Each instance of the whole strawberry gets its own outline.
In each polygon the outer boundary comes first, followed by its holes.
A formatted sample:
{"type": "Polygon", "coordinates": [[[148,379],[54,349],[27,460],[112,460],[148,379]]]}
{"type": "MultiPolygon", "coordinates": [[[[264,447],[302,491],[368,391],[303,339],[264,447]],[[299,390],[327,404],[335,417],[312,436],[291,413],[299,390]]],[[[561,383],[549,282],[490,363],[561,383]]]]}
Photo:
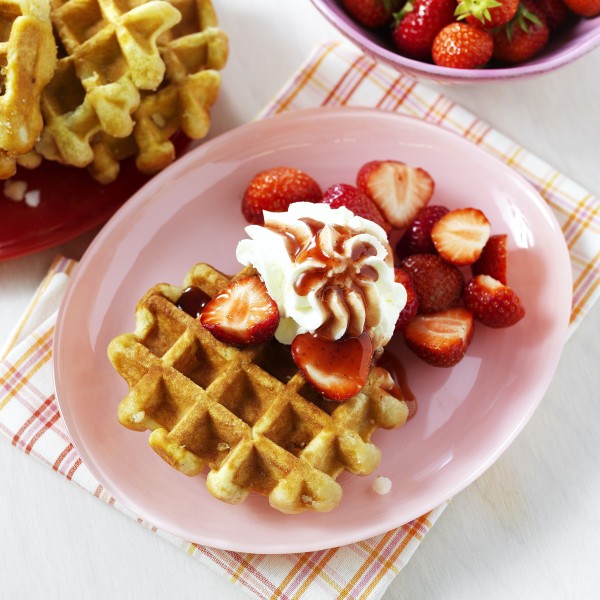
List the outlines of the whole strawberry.
{"type": "Polygon", "coordinates": [[[242,212],[249,223],[256,224],[263,224],[263,210],[278,212],[286,211],[291,203],[303,201],[312,202],[320,202],[322,195],[320,187],[312,177],[300,170],[288,167],[276,167],[259,173],[254,176],[248,185],[243,195],[242,202],[242,212]]]}
{"type": "Polygon", "coordinates": [[[342,3],[346,11],[358,22],[362,25],[369,28],[380,28],[387,25],[392,22],[393,17],[393,13],[397,8],[398,0],[343,0],[342,3]]]}
{"type": "Polygon", "coordinates": [[[404,233],[396,245],[396,252],[398,256],[402,258],[414,254],[432,254],[437,252],[431,238],[431,231],[435,223],[443,216],[449,212],[449,208],[438,205],[430,205],[423,208],[409,225],[404,233]]]}
{"type": "Polygon", "coordinates": [[[429,313],[442,311],[457,305],[460,301],[464,286],[464,279],[462,273],[457,267],[446,262],[440,256],[431,254],[420,254],[407,257],[400,264],[401,268],[408,273],[417,297],[419,313],[429,313]]]}
{"type": "Polygon", "coordinates": [[[418,300],[416,292],[409,275],[404,269],[397,267],[394,269],[395,277],[395,281],[402,284],[405,288],[407,295],[407,301],[399,316],[395,326],[395,330],[400,331],[410,322],[414,319],[418,311],[418,300]]]}
{"type": "Polygon", "coordinates": [[[455,15],[458,20],[464,19],[471,24],[491,29],[508,23],[516,13],[519,4],[519,0],[457,0],[458,4],[456,8],[455,15]]]}
{"type": "Polygon", "coordinates": [[[435,38],[432,49],[432,55],[434,63],[440,66],[467,69],[472,69],[484,66],[491,59],[493,51],[493,39],[491,34],[486,30],[468,23],[460,22],[454,22],[443,28],[435,38]]]}
{"type": "Polygon", "coordinates": [[[471,266],[472,275],[488,275],[499,281],[503,284],[507,284],[507,268],[508,254],[507,250],[508,236],[505,234],[498,234],[490,236],[480,256],[471,266]]]}
{"type": "Polygon", "coordinates": [[[562,27],[572,13],[563,0],[533,0],[533,2],[537,8],[541,11],[546,20],[549,29],[551,33],[556,31],[562,27]]]}
{"type": "Polygon", "coordinates": [[[589,18],[600,15],[600,0],[564,0],[564,3],[577,15],[589,18]]]}
{"type": "Polygon", "coordinates": [[[430,60],[433,41],[440,30],[454,20],[455,0],[414,0],[406,3],[400,12],[394,14],[394,24],[392,32],[392,39],[399,52],[404,56],[418,60],[430,60]]]}
{"type": "Polygon", "coordinates": [[[390,230],[390,225],[384,218],[376,205],[365,193],[354,186],[342,183],[338,183],[327,188],[323,194],[322,202],[329,205],[333,208],[345,207],[352,211],[355,215],[368,219],[378,224],[387,232],[390,230]]]}
{"type": "Polygon", "coordinates": [[[493,55],[497,60],[513,64],[527,61],[541,51],[548,42],[550,31],[541,10],[532,1],[522,1],[516,15],[508,24],[495,31],[493,37],[494,48],[493,55]]]}

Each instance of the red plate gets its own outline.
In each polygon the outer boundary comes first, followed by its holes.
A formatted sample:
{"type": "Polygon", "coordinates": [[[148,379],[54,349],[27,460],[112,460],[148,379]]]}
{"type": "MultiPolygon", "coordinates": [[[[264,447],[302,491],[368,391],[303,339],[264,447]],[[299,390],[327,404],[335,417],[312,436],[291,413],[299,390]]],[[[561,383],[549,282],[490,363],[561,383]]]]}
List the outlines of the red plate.
{"type": "MultiPolygon", "coordinates": [[[[30,207],[23,201],[16,202],[4,197],[2,181],[0,184],[0,261],[40,251],[70,240],[106,222],[129,197],[152,178],[137,171],[133,158],[122,162],[119,177],[111,184],[103,185],[94,180],[85,169],[67,167],[45,160],[40,167],[31,171],[19,168],[13,179],[27,182],[27,193],[39,189],[40,201],[38,206],[30,207]]],[[[185,136],[179,136],[175,142],[178,156],[182,154],[189,141],[185,136]]]]}

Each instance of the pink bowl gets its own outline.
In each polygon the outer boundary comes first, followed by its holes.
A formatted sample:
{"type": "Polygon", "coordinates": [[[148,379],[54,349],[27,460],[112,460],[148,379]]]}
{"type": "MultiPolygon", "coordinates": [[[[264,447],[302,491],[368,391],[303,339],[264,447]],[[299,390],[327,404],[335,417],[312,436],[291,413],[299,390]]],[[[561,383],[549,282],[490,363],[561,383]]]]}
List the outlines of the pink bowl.
{"type": "Polygon", "coordinates": [[[600,45],[600,16],[593,19],[580,19],[557,34],[543,51],[533,59],[519,66],[478,69],[453,69],[410,59],[399,55],[394,49],[391,39],[386,39],[385,32],[369,30],[356,22],[345,12],[340,0],[312,0],[313,4],[330,22],[336,28],[365,52],[401,71],[419,77],[431,79],[441,83],[456,83],[490,81],[503,81],[508,79],[529,77],[549,72],[573,61],[600,45]]]}

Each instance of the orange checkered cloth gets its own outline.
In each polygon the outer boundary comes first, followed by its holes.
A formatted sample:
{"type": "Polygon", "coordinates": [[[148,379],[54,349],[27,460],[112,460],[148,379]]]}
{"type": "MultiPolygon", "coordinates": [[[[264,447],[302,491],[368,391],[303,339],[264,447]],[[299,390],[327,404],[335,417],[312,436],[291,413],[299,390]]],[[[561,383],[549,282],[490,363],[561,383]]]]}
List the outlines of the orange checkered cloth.
{"type": "MultiPolygon", "coordinates": [[[[348,44],[332,43],[318,47],[260,116],[265,116],[284,111],[323,105],[371,106],[417,116],[457,132],[499,157],[528,179],[549,203],[561,224],[570,252],[573,276],[574,300],[570,332],[574,331],[600,293],[600,221],[598,213],[600,202],[584,189],[453,102],[410,77],[378,64],[348,44]]],[[[443,505],[412,522],[385,534],[347,546],[316,552],[286,555],[255,555],[217,550],[177,538],[138,519],[142,525],[225,576],[255,597],[277,599],[380,598],[393,579],[403,568],[444,509],[443,505]]],[[[138,518],[118,503],[88,471],[70,441],[56,403],[53,386],[51,346],[57,310],[75,261],[60,257],[56,260],[6,346],[0,362],[0,430],[13,444],[42,461],[64,476],[132,517],[138,518]]]]}

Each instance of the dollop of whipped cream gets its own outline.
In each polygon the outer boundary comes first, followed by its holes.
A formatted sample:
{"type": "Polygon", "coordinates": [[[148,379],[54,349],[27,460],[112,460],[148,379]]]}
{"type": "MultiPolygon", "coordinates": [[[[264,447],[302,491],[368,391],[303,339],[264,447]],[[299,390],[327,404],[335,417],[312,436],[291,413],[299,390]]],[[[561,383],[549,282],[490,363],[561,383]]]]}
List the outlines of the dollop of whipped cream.
{"type": "Polygon", "coordinates": [[[406,291],[403,285],[395,281],[392,252],[385,231],[372,221],[357,216],[345,207],[333,209],[327,204],[300,202],[291,204],[287,212],[264,212],[264,225],[249,225],[245,230],[250,238],[239,242],[236,253],[237,260],[244,265],[252,265],[264,280],[268,293],[277,304],[280,314],[280,322],[274,337],[281,343],[290,344],[297,334],[308,332],[320,334],[329,339],[339,339],[345,335],[358,336],[364,331],[368,333],[375,349],[383,347],[391,338],[400,312],[406,303],[406,291]]]}

